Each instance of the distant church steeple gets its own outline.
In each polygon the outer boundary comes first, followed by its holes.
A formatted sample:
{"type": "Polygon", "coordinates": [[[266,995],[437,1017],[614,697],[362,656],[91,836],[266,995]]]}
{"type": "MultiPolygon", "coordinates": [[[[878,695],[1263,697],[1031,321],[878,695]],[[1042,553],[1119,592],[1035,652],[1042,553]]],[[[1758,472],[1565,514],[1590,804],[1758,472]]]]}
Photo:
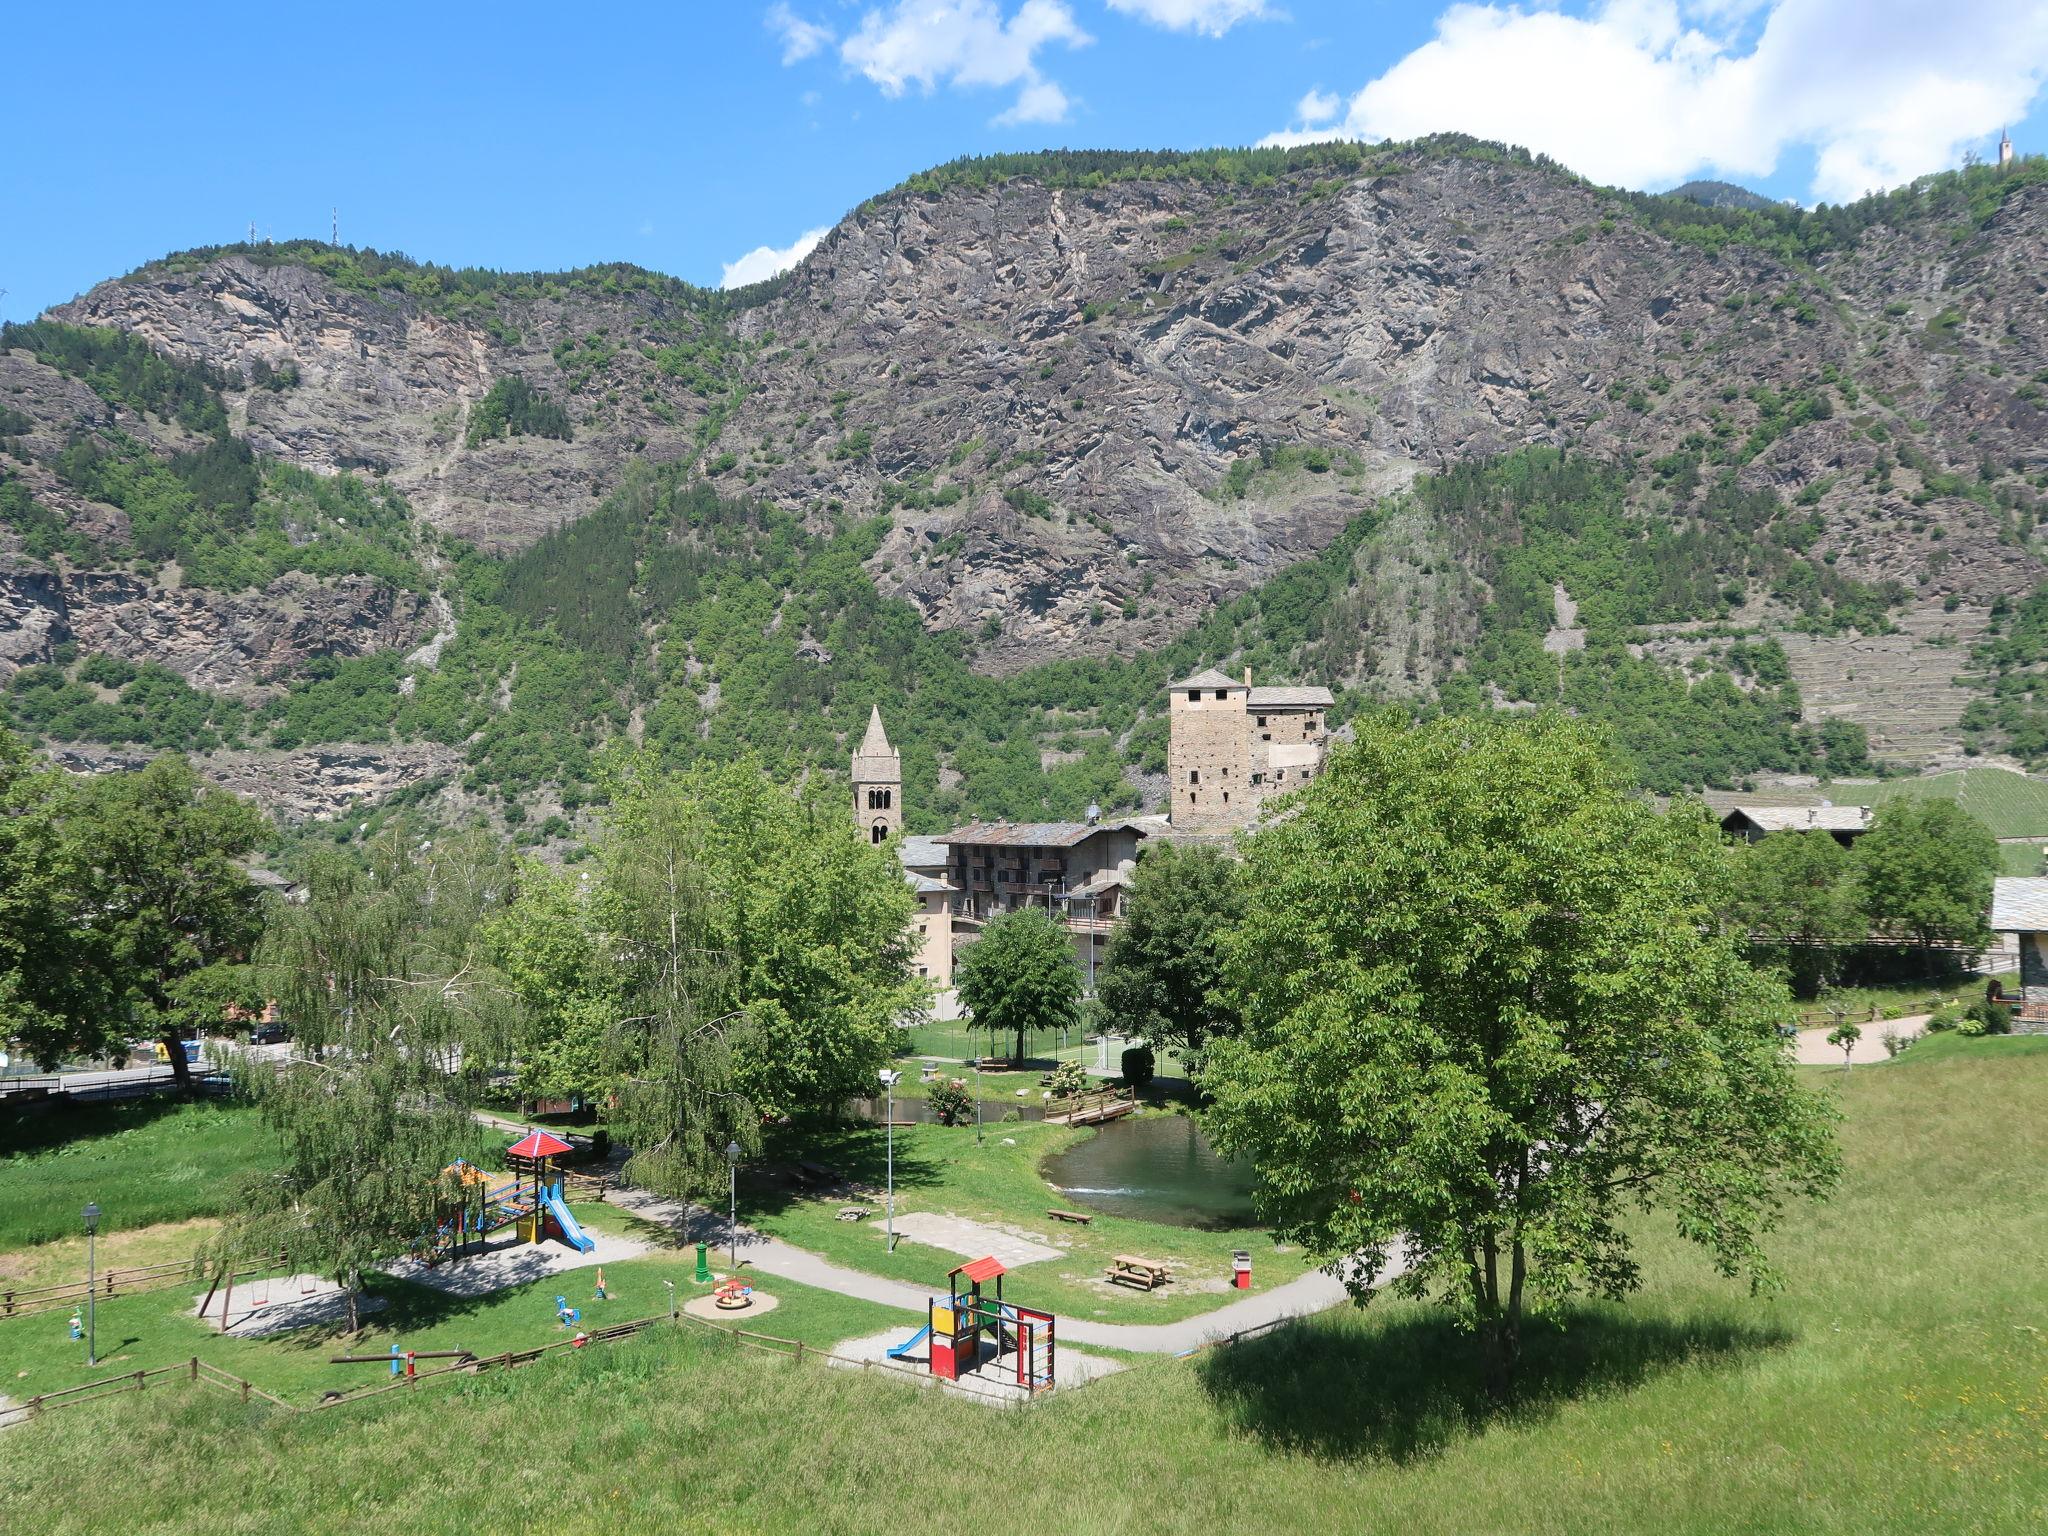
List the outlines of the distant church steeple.
{"type": "Polygon", "coordinates": [[[864,737],[852,756],[851,772],[855,820],[875,845],[902,830],[900,754],[890,745],[877,706],[873,707],[864,737]]]}
{"type": "Polygon", "coordinates": [[[2010,164],[2014,158],[2014,152],[2008,129],[2002,129],[2002,133],[1998,153],[1998,163],[2001,168],[2010,164]]]}

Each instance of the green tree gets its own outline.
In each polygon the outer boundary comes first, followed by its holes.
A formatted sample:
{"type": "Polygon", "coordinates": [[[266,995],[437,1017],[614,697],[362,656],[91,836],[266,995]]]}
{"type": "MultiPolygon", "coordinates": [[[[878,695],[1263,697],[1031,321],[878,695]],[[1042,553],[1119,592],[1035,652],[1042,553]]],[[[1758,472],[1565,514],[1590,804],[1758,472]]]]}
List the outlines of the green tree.
{"type": "Polygon", "coordinates": [[[977,1027],[1014,1038],[1013,1060],[1025,1060],[1029,1035],[1072,1027],[1079,1017],[1081,978],[1066,929],[1040,908],[1026,908],[997,915],[987,922],[979,938],[963,950],[955,966],[956,988],[977,1027]]]}
{"type": "Polygon", "coordinates": [[[755,1149],[763,1117],[827,1110],[869,1087],[896,1045],[895,1021],[925,997],[908,964],[912,895],[890,851],[869,846],[826,786],[810,797],[779,787],[751,762],[666,775],[644,758],[625,763],[610,779],[611,803],[599,849],[602,880],[591,904],[606,954],[614,958],[620,1013],[608,1050],[618,1094],[616,1131],[632,1150],[627,1176],[646,1187],[685,1200],[724,1175],[724,1148],[730,1140],[755,1149]]]}
{"type": "Polygon", "coordinates": [[[1869,926],[1862,909],[1862,894],[1849,851],[1823,833],[1779,832],[1737,850],[1738,873],[1733,918],[1749,936],[1752,955],[1785,971],[1797,996],[1810,999],[1838,975],[1845,950],[1865,940],[1869,926]]]}
{"type": "Polygon", "coordinates": [[[75,788],[63,773],[38,765],[20,739],[0,728],[0,1041],[10,1040],[48,1069],[75,1052],[98,1057],[121,1040],[124,1018],[107,993],[110,971],[102,951],[102,934],[90,923],[84,893],[86,870],[76,838],[67,835],[66,819],[76,800],[75,788]]]}
{"type": "Polygon", "coordinates": [[[1937,943],[1976,947],[1989,942],[1988,916],[1993,882],[2000,864],[1998,845],[1991,832],[1952,801],[1930,799],[1897,799],[1878,808],[1871,830],[1856,841],[1854,853],[1863,906],[1874,928],[1909,937],[1930,958],[1937,943]]]}
{"type": "Polygon", "coordinates": [[[518,1003],[512,989],[490,964],[481,928],[509,894],[512,867],[495,841],[473,836],[420,847],[394,832],[380,837],[364,862],[339,852],[317,857],[307,873],[308,901],[277,913],[258,953],[259,972],[294,1028],[295,1052],[281,1064],[239,1062],[236,1075],[278,1137],[279,1163],[245,1182],[215,1253],[218,1265],[257,1248],[288,1247],[296,1262],[331,1276],[347,1295],[352,1330],[364,1271],[416,1246],[455,1191],[442,1170],[477,1143],[471,1113],[495,1064],[507,1058],[515,1035],[518,1003]]]}
{"type": "Polygon", "coordinates": [[[191,1023],[189,978],[208,967],[245,960],[264,928],[261,895],[242,864],[267,830],[267,820],[254,805],[224,790],[208,787],[185,759],[164,755],[137,772],[107,775],[87,782],[70,825],[75,858],[85,873],[88,906],[106,976],[106,991],[166,1046],[180,1088],[190,1084],[178,1030],[191,1023]]]}
{"type": "Polygon", "coordinates": [[[1245,916],[1225,941],[1226,983],[1246,1019],[1241,1033],[1214,1041],[1204,1075],[1218,1147],[1255,1165],[1262,1208],[1283,1236],[1335,1266],[1360,1298],[1391,1271],[1399,1293],[1441,1296],[1477,1325],[1492,1391],[1510,1390],[1525,1312],[1581,1292],[1619,1298],[1639,1282],[1623,1215],[1658,1202],[1725,1273],[1772,1280],[1762,1245],[1788,1192],[1821,1195],[1837,1176],[1827,1108],[1799,1087],[1773,1028],[1786,1006],[1782,987],[1753,971],[1713,917],[1727,897],[1728,855],[1711,820],[1683,804],[1662,815],[1638,797],[1582,725],[1548,714],[1516,721],[1361,722],[1358,741],[1297,797],[1295,814],[1248,840],[1245,916]]]}
{"type": "Polygon", "coordinates": [[[1125,1033],[1142,1037],[1156,1046],[1174,1046],[1197,1060],[1210,1038],[1234,1028],[1238,1020],[1222,989],[1220,942],[1223,932],[1242,915],[1241,867],[1228,854],[1209,846],[1162,844],[1148,849],[1137,868],[1123,920],[1115,932],[1097,980],[1098,995],[1107,1014],[1119,1021],[1125,1033]]]}
{"type": "Polygon", "coordinates": [[[608,1088],[606,1045],[613,1022],[621,1017],[617,979],[595,930],[585,891],[587,884],[532,861],[520,867],[516,900],[485,924],[484,939],[490,956],[522,1003],[522,1028],[516,1051],[521,1091],[530,1098],[601,1098],[608,1088]]]}

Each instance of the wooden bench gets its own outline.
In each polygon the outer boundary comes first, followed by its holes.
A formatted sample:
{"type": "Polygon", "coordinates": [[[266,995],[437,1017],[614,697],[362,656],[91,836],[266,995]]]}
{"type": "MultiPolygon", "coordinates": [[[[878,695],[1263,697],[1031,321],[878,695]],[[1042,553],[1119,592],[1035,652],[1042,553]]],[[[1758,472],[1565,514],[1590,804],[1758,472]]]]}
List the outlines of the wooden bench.
{"type": "Polygon", "coordinates": [[[1058,1209],[1048,1209],[1046,1213],[1049,1218],[1064,1222],[1086,1225],[1091,1224],[1093,1219],[1092,1214],[1058,1209]]]}
{"type": "Polygon", "coordinates": [[[1123,1283],[1150,1291],[1168,1283],[1170,1279],[1168,1267],[1163,1263],[1126,1255],[1114,1257],[1104,1274],[1111,1283],[1123,1283]]]}

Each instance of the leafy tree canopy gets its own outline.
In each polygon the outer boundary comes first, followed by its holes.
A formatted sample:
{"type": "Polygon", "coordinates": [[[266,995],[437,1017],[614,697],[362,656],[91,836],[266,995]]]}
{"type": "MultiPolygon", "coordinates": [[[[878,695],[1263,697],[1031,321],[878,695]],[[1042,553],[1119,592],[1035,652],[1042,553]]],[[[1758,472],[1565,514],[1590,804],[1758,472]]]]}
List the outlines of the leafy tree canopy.
{"type": "Polygon", "coordinates": [[[1993,881],[2000,866],[1999,847],[1991,832],[1954,802],[1929,798],[1899,798],[1878,808],[1871,830],[1857,841],[1856,858],[1863,907],[1875,928],[1907,936],[1925,950],[1943,942],[1972,948],[1989,942],[1988,918],[1993,881]]]}
{"type": "Polygon", "coordinates": [[[1223,932],[1242,915],[1241,867],[1230,854],[1210,846],[1163,843],[1148,849],[1140,861],[1120,926],[1116,929],[1097,980],[1098,998],[1120,1032],[1197,1056],[1210,1039],[1235,1027],[1237,1018],[1222,988],[1220,940],[1223,932]]]}
{"type": "Polygon", "coordinates": [[[978,938],[961,952],[955,966],[956,988],[976,1027],[1014,1038],[1013,1060],[1024,1061],[1030,1036],[1073,1027],[1079,1016],[1081,977],[1066,929],[1040,908],[1023,908],[989,918],[978,938]]]}
{"type": "Polygon", "coordinates": [[[1213,1044],[1203,1077],[1219,1147],[1255,1164],[1262,1207],[1283,1235],[1337,1266],[1359,1295],[1390,1273],[1399,1292],[1442,1296],[1479,1326],[1496,1391],[1510,1385],[1524,1311],[1582,1291],[1618,1298],[1638,1283],[1624,1213],[1658,1202],[1724,1273],[1773,1278],[1762,1244],[1788,1194],[1823,1194],[1836,1177],[1828,1112],[1798,1085],[1775,1033],[1785,994],[1754,971],[1713,919],[1727,897],[1728,859],[1712,821],[1683,805],[1663,816],[1637,797],[1584,726],[1550,713],[1517,721],[1368,722],[1296,801],[1294,815],[1248,839],[1245,916],[1225,940],[1226,985],[1246,1024],[1213,1044]]]}

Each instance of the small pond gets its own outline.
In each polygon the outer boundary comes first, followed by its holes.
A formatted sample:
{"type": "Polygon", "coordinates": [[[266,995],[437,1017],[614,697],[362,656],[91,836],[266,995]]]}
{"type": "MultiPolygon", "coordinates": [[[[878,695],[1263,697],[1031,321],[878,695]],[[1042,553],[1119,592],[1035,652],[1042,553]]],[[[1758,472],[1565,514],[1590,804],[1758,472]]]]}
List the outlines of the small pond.
{"type": "Polygon", "coordinates": [[[1124,1217],[1211,1231],[1256,1226],[1251,1197],[1253,1182],[1248,1166],[1222,1158],[1209,1144],[1193,1118],[1183,1115],[1148,1115],[1107,1123],[1086,1140],[1045,1162],[1042,1173],[1073,1205],[1124,1217]]]}

